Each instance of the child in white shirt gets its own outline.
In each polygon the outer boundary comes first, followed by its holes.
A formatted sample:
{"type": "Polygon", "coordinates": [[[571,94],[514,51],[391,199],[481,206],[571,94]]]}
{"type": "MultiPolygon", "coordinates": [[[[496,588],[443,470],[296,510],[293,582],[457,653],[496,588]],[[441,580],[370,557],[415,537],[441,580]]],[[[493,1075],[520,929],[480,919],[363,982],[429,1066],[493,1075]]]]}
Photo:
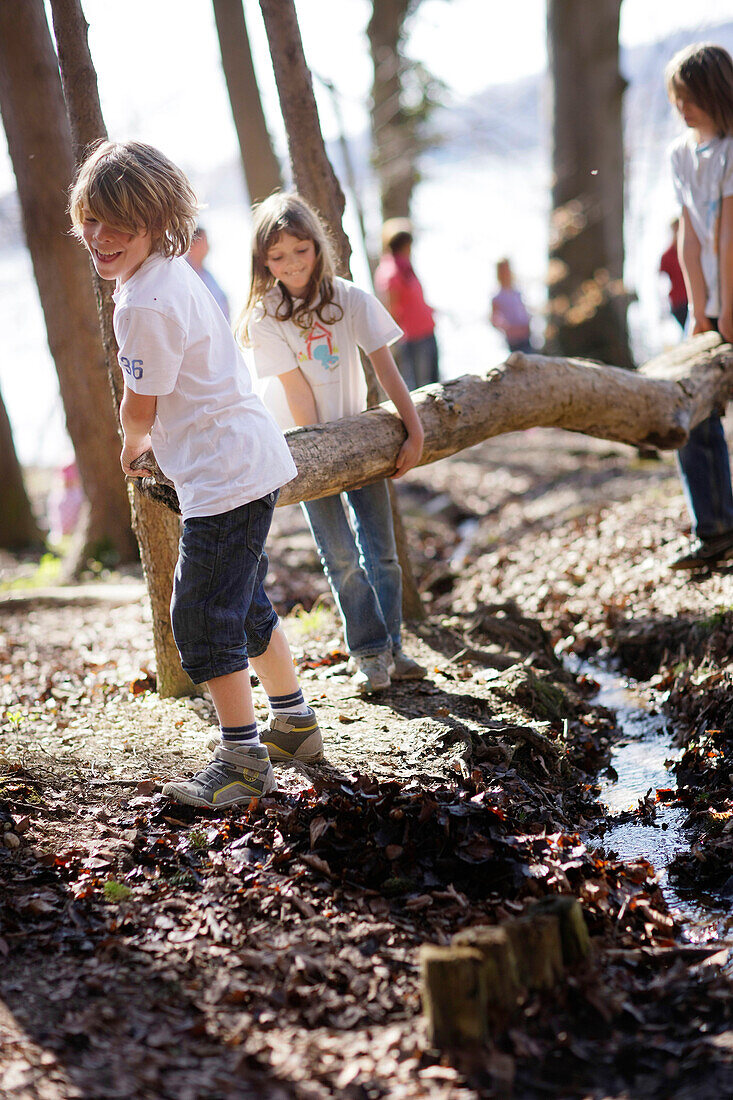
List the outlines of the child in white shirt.
{"type": "Polygon", "coordinates": [[[125,387],[120,412],[124,438],[120,464],[128,477],[145,474],[131,464],[152,447],[160,467],[175,485],[181,506],[183,526],[171,608],[173,631],[184,669],[196,683],[207,682],[222,727],[212,762],[190,780],[167,783],[162,793],[192,806],[221,807],[247,803],[276,787],[270,760],[321,759],[322,743],[314,712],[306,705],[297,682],[288,643],[263,586],[268,562],[264,546],[279,488],[295,476],[296,469],[280,430],[252,390],[249,375],[223,314],[185,258],[196,225],[197,201],[184,174],[156,149],[138,142],[104,142],[83,162],[71,192],[70,212],[75,231],[87,248],[101,278],[116,280],[114,324],[125,387]],[[267,693],[272,713],[262,744],[255,720],[248,666],[250,659],[267,693]]]}
{"type": "MultiPolygon", "coordinates": [[[[681,209],[678,239],[679,258],[687,288],[693,335],[717,329],[726,341],[733,342],[733,61],[725,49],[707,43],[686,48],[672,58],[666,70],[667,92],[689,131],[675,142],[671,154],[674,187],[681,209]]],[[[692,429],[688,442],[678,451],[679,469],[696,539],[691,547],[669,564],[675,569],[697,570],[714,567],[733,558],[733,501],[729,454],[719,412],[715,413],[692,429]]]]}
{"type": "MultiPolygon", "coordinates": [[[[366,386],[358,349],[366,352],[384,389],[403,420],[407,434],[397,459],[394,477],[400,477],[420,461],[424,436],[422,425],[388,346],[403,334],[378,299],[336,275],[330,243],[319,217],[298,194],[279,192],[256,207],[253,233],[250,294],[237,329],[241,343],[252,347],[257,375],[264,382],[263,399],[283,429],[333,420],[359,413],[366,408],[366,386]]],[[[341,494],[306,502],[303,506],[342,619],[346,643],[355,670],[354,685],[362,695],[389,687],[392,679],[423,678],[426,670],[404,653],[401,644],[401,572],[396,553],[389,494],[384,480],[344,493],[353,527],[349,524],[341,494]]]]}

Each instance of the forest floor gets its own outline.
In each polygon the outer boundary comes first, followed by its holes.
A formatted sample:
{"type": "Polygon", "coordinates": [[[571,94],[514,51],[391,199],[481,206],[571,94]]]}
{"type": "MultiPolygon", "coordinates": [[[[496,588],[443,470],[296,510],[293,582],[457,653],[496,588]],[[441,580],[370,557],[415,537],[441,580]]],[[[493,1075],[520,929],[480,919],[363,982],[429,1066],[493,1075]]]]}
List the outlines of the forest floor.
{"type": "Polygon", "coordinates": [[[650,791],[627,816],[654,824],[660,800],[684,806],[689,843],[670,868],[674,882],[716,905],[733,896],[733,676],[733,570],[691,577],[668,570],[666,561],[685,541],[686,516],[673,461],[641,459],[635,450],[571,434],[537,429],[493,440],[409,475],[399,490],[412,557],[428,615],[405,631],[405,648],[428,667],[428,679],[361,700],[351,689],[338,624],[299,508],[278,510],[271,539],[271,594],[282,613],[307,697],[319,713],[328,760],[321,766],[278,769],[279,791],[244,811],[196,812],[162,799],[162,783],[201,767],[214,717],[209,699],[163,700],[156,694],[149,610],[139,575],[117,575],[68,591],[23,587],[37,564],[3,557],[0,568],[0,799],[0,1093],[15,1100],[106,1097],[193,1100],[235,1097],[397,1097],[634,1100],[714,1100],[733,1095],[733,948],[715,923],[690,926],[666,903],[657,871],[644,857],[624,861],[602,846],[608,816],[598,798],[620,730],[614,714],[594,703],[593,663],[627,670],[674,723],[681,751],[676,790],[650,791]],[[546,991],[527,991],[513,1016],[495,1024],[488,1040],[473,1050],[434,1049],[421,1011],[419,951],[473,925],[507,924],[547,894],[578,897],[591,938],[591,954],[546,991]]]}

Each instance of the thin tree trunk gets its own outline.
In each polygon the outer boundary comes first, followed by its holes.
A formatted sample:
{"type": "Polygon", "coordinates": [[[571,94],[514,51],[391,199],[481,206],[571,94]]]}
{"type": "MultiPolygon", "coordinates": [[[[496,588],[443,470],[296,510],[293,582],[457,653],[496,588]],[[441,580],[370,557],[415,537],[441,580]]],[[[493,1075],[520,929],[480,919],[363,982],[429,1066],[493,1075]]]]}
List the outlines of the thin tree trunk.
{"type": "Polygon", "coordinates": [[[623,287],[624,246],[623,241],[624,167],[622,119],[622,97],[626,85],[619,71],[618,29],[621,0],[549,0],[547,29],[553,92],[553,176],[547,350],[554,354],[589,357],[624,367],[634,366],[629,346],[626,313],[628,298],[623,287]]]}
{"type": "MultiPolygon", "coordinates": [[[[170,601],[180,528],[180,518],[158,503],[132,490],[127,511],[131,506],[133,526],[139,543],[141,559],[151,604],[157,671],[157,686],[160,696],[173,697],[194,694],[197,690],[181,667],[170,624],[170,601]]],[[[88,48],[88,27],[79,0],[50,0],[64,92],[77,156],[82,156],[89,146],[107,136],[99,99],[96,74],[88,48]]],[[[113,308],[110,283],[99,278],[94,271],[99,316],[108,378],[118,412],[122,386],[117,359],[118,350],[112,324],[113,308]]],[[[116,437],[110,451],[118,462],[120,440],[116,437]]],[[[106,399],[109,404],[109,389],[106,399]]]]}
{"type": "Polygon", "coordinates": [[[82,483],[90,505],[81,561],[107,551],[125,562],[136,558],[136,545],[130,526],[124,479],[114,452],[117,442],[115,421],[109,398],[87,261],[68,231],[67,190],[73,176],[74,162],[58,67],[42,0],[4,0],[0,5],[0,108],[17,181],[26,237],[45,319],[49,345],[56,366],[69,435],[72,440],[82,483]]]}
{"type": "Polygon", "coordinates": [[[415,152],[417,140],[415,121],[406,115],[402,107],[402,80],[404,64],[400,49],[405,17],[415,5],[413,0],[373,0],[371,16],[367,28],[374,73],[371,96],[371,124],[374,166],[379,178],[382,219],[409,216],[412,195],[418,176],[415,164],[415,152]]]}
{"type": "Polygon", "coordinates": [[[212,0],[222,60],[250,203],[258,203],[283,185],[279,162],[275,154],[267,127],[254,68],[242,0],[212,0]]]}
{"type": "Polygon", "coordinates": [[[25,487],[21,468],[14,446],[11,426],[4,403],[0,394],[0,547],[7,550],[23,550],[42,547],[44,543],[44,538],[36,522],[25,487]]]}
{"type": "MultiPolygon", "coordinates": [[[[326,153],[310,76],[303,51],[302,42],[293,0],[259,0],[265,23],[282,112],[288,137],[289,154],[294,182],[299,193],[319,211],[329,227],[336,246],[341,273],[350,278],[349,262],[352,248],[341,224],[346,200],[326,153]]],[[[396,532],[400,538],[400,562],[403,578],[403,615],[413,619],[425,617],[404,540],[401,536],[402,521],[393,495],[392,506],[396,532]]],[[[366,372],[370,392],[376,392],[374,376],[371,367],[366,372]]]]}

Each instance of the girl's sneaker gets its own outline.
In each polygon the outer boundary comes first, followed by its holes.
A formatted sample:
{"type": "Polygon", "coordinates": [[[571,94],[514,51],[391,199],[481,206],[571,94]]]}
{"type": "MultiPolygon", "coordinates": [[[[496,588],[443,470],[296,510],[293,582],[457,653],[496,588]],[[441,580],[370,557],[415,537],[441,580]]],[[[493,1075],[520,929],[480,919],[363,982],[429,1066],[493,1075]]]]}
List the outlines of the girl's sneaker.
{"type": "Polygon", "coordinates": [[[276,789],[276,784],[267,749],[263,746],[233,749],[225,748],[219,744],[215,749],[213,761],[189,780],[179,780],[166,783],[163,788],[163,795],[185,804],[198,807],[224,808],[236,805],[248,805],[254,800],[276,789]]]}
{"type": "Polygon", "coordinates": [[[392,662],[391,675],[392,679],[397,681],[404,680],[418,680],[426,677],[427,673],[427,669],[416,661],[406,655],[400,647],[392,649],[392,662]]]}
{"type": "Polygon", "coordinates": [[[352,682],[359,695],[366,695],[389,688],[391,681],[390,671],[391,661],[391,655],[386,652],[371,656],[351,656],[351,667],[354,672],[352,682]]]}
{"type": "Polygon", "coordinates": [[[284,763],[294,761],[301,761],[307,763],[314,763],[324,760],[322,735],[314,712],[310,707],[307,713],[299,714],[272,715],[265,729],[260,730],[262,743],[268,750],[272,763],[284,763]]]}

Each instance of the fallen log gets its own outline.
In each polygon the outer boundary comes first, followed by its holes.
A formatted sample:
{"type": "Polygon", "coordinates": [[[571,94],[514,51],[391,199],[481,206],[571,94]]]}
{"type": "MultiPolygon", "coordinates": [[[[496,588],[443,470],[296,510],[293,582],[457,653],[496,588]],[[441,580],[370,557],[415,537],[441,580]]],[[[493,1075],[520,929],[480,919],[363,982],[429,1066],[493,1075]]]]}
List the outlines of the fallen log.
{"type": "MultiPolygon", "coordinates": [[[[516,353],[484,375],[471,374],[415,391],[413,397],[426,433],[421,465],[429,464],[494,436],[535,427],[554,427],[627,444],[675,450],[685,443],[691,430],[715,409],[723,410],[733,390],[733,349],[715,333],[704,333],[634,371],[587,361],[516,353]]],[[[363,485],[392,474],[405,429],[390,401],[374,409],[342,420],[289,430],[286,435],[299,475],[281,490],[279,505],[317,498],[363,485]]],[[[140,489],[177,509],[175,493],[162,475],[141,480],[140,489]]],[[[151,468],[151,454],[137,459],[137,464],[151,468]]]]}

